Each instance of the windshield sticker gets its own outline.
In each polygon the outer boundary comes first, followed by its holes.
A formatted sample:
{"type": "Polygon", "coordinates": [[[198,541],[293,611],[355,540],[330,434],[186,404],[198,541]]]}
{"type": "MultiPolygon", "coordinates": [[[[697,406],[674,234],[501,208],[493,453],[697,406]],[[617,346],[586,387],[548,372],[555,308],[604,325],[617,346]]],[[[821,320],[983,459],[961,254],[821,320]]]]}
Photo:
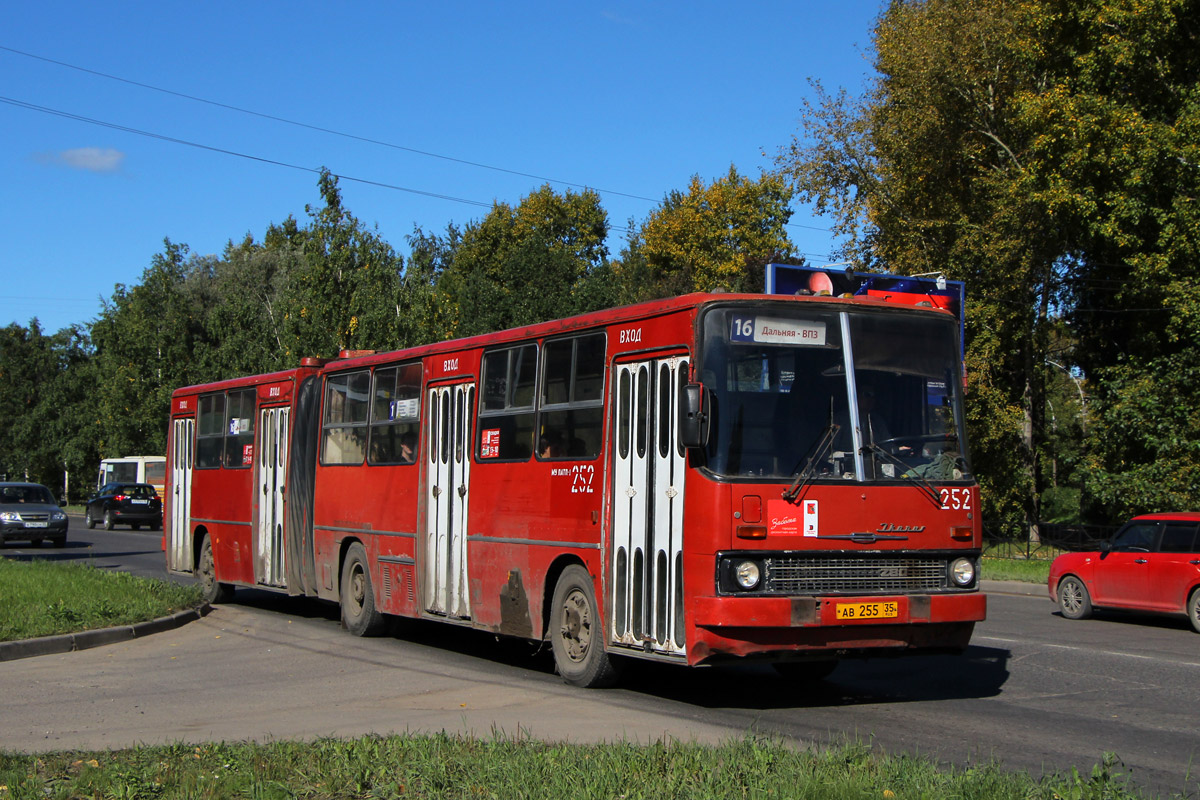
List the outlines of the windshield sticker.
{"type": "Polygon", "coordinates": [[[824,346],[826,342],[826,323],[822,321],[811,321],[767,318],[763,317],[743,317],[734,315],[731,324],[730,341],[763,344],[814,346],[824,346]]]}

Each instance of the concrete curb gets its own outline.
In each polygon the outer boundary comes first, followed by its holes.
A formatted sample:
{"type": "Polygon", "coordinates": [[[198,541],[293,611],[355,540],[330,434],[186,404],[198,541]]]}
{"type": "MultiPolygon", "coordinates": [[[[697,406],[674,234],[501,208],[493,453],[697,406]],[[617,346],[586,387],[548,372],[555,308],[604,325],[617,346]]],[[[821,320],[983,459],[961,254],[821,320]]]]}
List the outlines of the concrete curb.
{"type": "Polygon", "coordinates": [[[1017,581],[1000,581],[983,579],[980,583],[981,590],[985,593],[1017,595],[1040,597],[1050,600],[1046,583],[1037,583],[1017,581]]]}
{"type": "Polygon", "coordinates": [[[16,641],[0,642],[0,662],[45,655],[66,653],[131,640],[174,629],[201,618],[212,610],[208,603],[198,608],[185,610],[168,616],[136,624],[16,641]]]}

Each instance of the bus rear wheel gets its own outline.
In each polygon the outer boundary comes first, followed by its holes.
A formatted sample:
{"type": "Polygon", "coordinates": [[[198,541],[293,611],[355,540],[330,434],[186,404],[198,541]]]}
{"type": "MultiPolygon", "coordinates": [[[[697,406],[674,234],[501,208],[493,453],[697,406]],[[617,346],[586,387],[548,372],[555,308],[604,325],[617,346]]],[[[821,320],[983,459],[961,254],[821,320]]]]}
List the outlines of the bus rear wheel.
{"type": "Polygon", "coordinates": [[[599,608],[596,602],[591,577],[581,565],[571,565],[564,570],[557,582],[552,601],[550,622],[548,631],[558,673],[566,683],[585,688],[599,688],[613,685],[619,676],[618,669],[605,649],[599,608]]]}
{"type": "Polygon", "coordinates": [[[217,581],[215,573],[215,564],[210,537],[206,535],[201,539],[200,554],[196,574],[201,586],[203,600],[210,604],[218,604],[228,602],[232,597],[234,589],[231,585],[217,581]]]}
{"type": "Polygon", "coordinates": [[[354,543],[348,549],[341,573],[340,592],[340,601],[342,622],[346,629],[356,636],[376,636],[383,632],[385,625],[385,618],[376,608],[368,563],[364,547],[359,543],[354,543]]]}

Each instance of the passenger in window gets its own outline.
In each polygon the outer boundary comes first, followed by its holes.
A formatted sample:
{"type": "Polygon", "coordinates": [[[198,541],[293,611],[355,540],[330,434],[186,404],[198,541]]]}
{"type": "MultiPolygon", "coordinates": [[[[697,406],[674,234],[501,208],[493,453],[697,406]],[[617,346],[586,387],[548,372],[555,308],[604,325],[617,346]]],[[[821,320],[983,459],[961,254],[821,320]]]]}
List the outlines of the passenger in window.
{"type": "Polygon", "coordinates": [[[547,430],[539,440],[539,444],[538,448],[539,458],[545,459],[562,457],[564,455],[563,438],[561,434],[556,431],[551,430],[547,430]]]}
{"type": "Polygon", "coordinates": [[[414,433],[410,431],[401,435],[400,440],[400,447],[399,460],[403,463],[407,464],[415,462],[416,458],[416,437],[414,433]]]}

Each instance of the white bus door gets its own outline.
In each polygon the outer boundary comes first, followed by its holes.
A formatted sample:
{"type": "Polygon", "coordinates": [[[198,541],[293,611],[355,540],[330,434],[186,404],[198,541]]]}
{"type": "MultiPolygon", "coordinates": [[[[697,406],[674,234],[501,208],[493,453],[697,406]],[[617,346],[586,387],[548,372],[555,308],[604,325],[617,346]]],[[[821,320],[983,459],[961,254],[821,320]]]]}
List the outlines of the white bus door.
{"type": "Polygon", "coordinates": [[[686,458],[677,431],[681,387],[687,376],[687,358],[682,357],[616,365],[615,398],[613,405],[614,461],[612,496],[613,541],[612,602],[613,615],[612,636],[615,642],[666,654],[682,654],[685,644],[683,608],[682,557],[682,526],[686,458]]]}
{"type": "Polygon", "coordinates": [[[424,556],[424,593],[426,610],[432,613],[460,618],[470,618],[467,552],[467,526],[469,499],[469,479],[475,392],[474,384],[463,383],[431,389],[428,396],[427,431],[427,517],[424,556]]]}
{"type": "Polygon", "coordinates": [[[285,505],[285,485],[288,433],[289,409],[285,407],[265,408],[260,413],[258,452],[256,460],[257,479],[256,572],[260,584],[282,587],[286,582],[286,571],[283,529],[285,505]]]}
{"type": "Polygon", "coordinates": [[[193,458],[193,448],[195,420],[191,418],[176,419],[172,424],[171,461],[171,475],[172,493],[168,500],[170,507],[168,542],[168,569],[175,571],[191,572],[194,566],[190,519],[193,458]]]}

